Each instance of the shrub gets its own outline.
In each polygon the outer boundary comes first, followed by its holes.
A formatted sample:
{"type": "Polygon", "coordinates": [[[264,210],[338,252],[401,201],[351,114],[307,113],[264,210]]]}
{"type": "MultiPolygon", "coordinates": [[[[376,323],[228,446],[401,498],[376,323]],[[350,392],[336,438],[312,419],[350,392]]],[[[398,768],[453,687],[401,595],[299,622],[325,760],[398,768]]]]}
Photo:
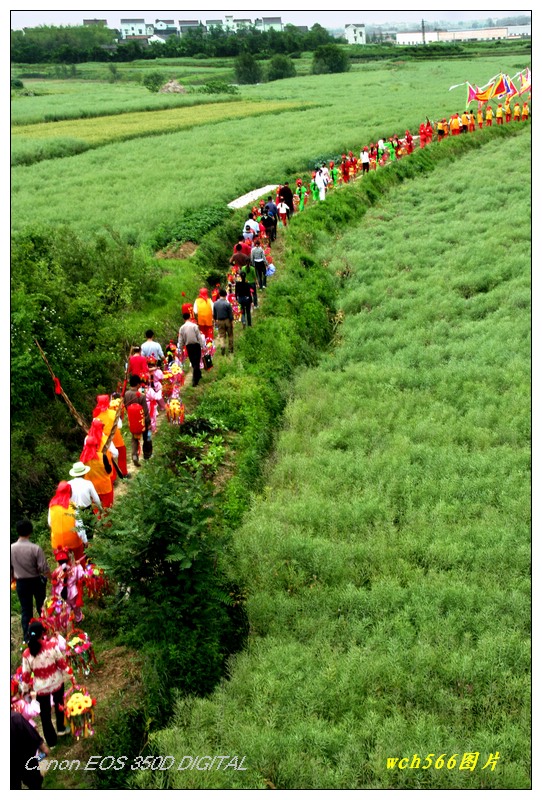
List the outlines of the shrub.
{"type": "Polygon", "coordinates": [[[296,76],[296,68],[292,61],[288,56],[282,55],[275,55],[271,60],[268,69],[268,80],[272,81],[296,76]]]}
{"type": "Polygon", "coordinates": [[[142,80],[143,85],[151,92],[156,93],[158,92],[165,82],[163,76],[160,72],[154,71],[156,72],[150,72],[145,75],[142,80]]]}
{"type": "Polygon", "coordinates": [[[20,79],[16,78],[11,78],[11,89],[21,89],[25,88],[23,83],[20,79]]]}
{"type": "Polygon", "coordinates": [[[246,52],[238,56],[235,60],[235,72],[237,83],[242,84],[256,84],[261,82],[263,73],[261,65],[256,60],[252,54],[246,52]]]}
{"type": "Polygon", "coordinates": [[[314,54],[312,68],[312,73],[316,74],[339,73],[348,71],[350,68],[350,63],[346,52],[340,46],[333,44],[329,44],[318,47],[314,54]]]}

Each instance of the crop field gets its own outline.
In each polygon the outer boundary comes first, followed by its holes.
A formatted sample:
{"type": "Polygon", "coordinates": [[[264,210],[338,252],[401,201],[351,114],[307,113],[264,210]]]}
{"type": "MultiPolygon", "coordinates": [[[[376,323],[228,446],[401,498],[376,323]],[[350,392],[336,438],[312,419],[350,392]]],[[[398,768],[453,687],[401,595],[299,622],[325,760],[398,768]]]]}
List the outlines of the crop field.
{"type": "MultiPolygon", "coordinates": [[[[256,187],[308,173],[317,158],[331,158],[384,136],[417,130],[420,120],[460,111],[465,99],[463,88],[450,93],[449,86],[467,79],[481,84],[501,69],[512,72],[525,66],[513,58],[435,64],[371,65],[347,74],[303,77],[252,87],[241,87],[243,101],[282,102],[311,105],[303,111],[284,110],[251,119],[236,119],[200,126],[195,129],[103,145],[99,150],[12,168],[12,225],[14,232],[31,223],[66,223],[90,236],[111,224],[122,234],[144,243],[161,224],[179,216],[184,210],[204,207],[211,201],[224,204],[256,187]],[[149,194],[148,187],[160,185],[160,191],[149,194]]],[[[208,105],[193,109],[193,125],[209,111],[208,105]]],[[[70,143],[63,141],[58,155],[67,155],[70,143]]],[[[116,116],[105,121],[114,128],[119,124],[116,116]]],[[[77,109],[77,96],[70,100],[77,109]]],[[[27,148],[35,148],[30,137],[27,148]]]]}
{"type": "Polygon", "coordinates": [[[140,787],[326,789],[382,788],[429,789],[529,788],[530,756],[530,134],[491,144],[425,176],[405,182],[342,237],[333,242],[322,240],[321,255],[341,283],[339,301],[344,317],[335,345],[318,366],[299,375],[263,492],[235,538],[234,564],[247,589],[251,636],[248,648],[232,661],[228,680],[208,698],[179,701],[173,725],[151,738],[158,752],[180,759],[188,753],[234,753],[245,757],[245,771],[195,770],[141,774],[140,787]],[[388,758],[408,759],[409,769],[389,766],[388,758]],[[498,165],[514,161],[515,169],[504,171],[498,165]]]}
{"type": "Polygon", "coordinates": [[[154,111],[171,108],[183,108],[211,103],[228,102],[239,99],[228,95],[221,97],[198,94],[169,94],[151,93],[139,83],[116,83],[72,81],[36,81],[24,80],[24,86],[34,94],[15,96],[11,102],[11,122],[13,134],[17,134],[16,126],[22,126],[55,122],[62,120],[73,120],[139,112],[154,111]]]}
{"type": "Polygon", "coordinates": [[[22,158],[22,153],[37,159],[37,154],[47,152],[47,146],[53,148],[65,141],[84,144],[88,147],[95,147],[119,141],[127,141],[134,138],[156,136],[207,125],[212,125],[230,119],[242,119],[269,114],[301,110],[305,107],[293,101],[242,101],[222,103],[206,104],[202,108],[187,107],[147,112],[134,112],[115,115],[113,119],[103,116],[90,119],[82,119],[17,126],[12,133],[12,160],[16,162],[22,158]]]}

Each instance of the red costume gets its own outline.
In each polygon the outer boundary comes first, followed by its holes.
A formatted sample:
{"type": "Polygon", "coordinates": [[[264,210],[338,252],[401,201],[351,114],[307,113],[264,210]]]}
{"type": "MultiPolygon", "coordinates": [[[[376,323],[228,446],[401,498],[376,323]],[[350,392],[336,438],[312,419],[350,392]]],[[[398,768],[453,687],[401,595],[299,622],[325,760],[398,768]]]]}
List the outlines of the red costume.
{"type": "Polygon", "coordinates": [[[342,154],[341,158],[341,162],[339,166],[343,182],[347,183],[349,180],[349,176],[350,166],[345,154],[342,154]]]}
{"type": "Polygon", "coordinates": [[[419,128],[419,144],[421,148],[425,147],[426,141],[426,130],[425,123],[421,122],[419,128]]]}

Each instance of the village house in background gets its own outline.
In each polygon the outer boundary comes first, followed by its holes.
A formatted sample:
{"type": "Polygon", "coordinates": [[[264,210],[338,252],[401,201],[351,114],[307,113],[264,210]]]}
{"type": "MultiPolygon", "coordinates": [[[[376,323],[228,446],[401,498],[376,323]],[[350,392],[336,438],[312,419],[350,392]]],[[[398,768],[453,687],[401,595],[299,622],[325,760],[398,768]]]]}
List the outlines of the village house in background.
{"type": "MultiPolygon", "coordinates": [[[[421,19],[421,30],[383,30],[375,33],[379,26],[367,26],[363,23],[349,23],[342,29],[332,31],[333,35],[346,40],[350,45],[365,45],[370,41],[390,41],[400,45],[418,45],[438,42],[487,41],[502,39],[531,38],[531,24],[487,27],[479,27],[446,29],[435,25],[425,26],[421,19]]],[[[194,30],[200,30],[204,35],[215,29],[230,33],[235,33],[252,28],[260,32],[275,31],[282,32],[288,23],[283,23],[281,17],[243,18],[238,18],[228,15],[224,19],[192,20],[157,20],[153,23],[148,23],[142,18],[120,19],[119,42],[136,41],[142,44],[162,43],[171,37],[181,37],[194,30]]],[[[85,19],[83,25],[100,25],[107,26],[107,20],[99,19],[85,19]]],[[[304,32],[308,31],[308,26],[292,26],[297,29],[304,32]]]]}

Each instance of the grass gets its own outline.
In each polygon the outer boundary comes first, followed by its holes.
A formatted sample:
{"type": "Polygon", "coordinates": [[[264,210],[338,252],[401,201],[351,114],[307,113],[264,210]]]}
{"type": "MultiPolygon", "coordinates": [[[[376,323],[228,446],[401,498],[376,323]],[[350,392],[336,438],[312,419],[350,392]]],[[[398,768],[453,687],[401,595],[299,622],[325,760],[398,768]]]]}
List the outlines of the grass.
{"type": "Polygon", "coordinates": [[[229,680],[208,698],[179,700],[173,725],[151,739],[157,752],[170,755],[233,753],[246,758],[247,771],[189,770],[139,776],[139,788],[203,788],[358,789],[529,788],[530,784],[530,340],[530,139],[495,143],[395,189],[341,238],[321,243],[319,255],[334,273],[351,267],[338,299],[346,315],[335,346],[317,367],[299,374],[264,489],[236,536],[232,559],[237,579],[246,587],[251,631],[250,647],[231,662],[229,680]],[[414,756],[457,754],[457,768],[388,770],[386,758],[414,756]],[[464,753],[480,753],[475,770],[458,770],[464,753]],[[495,164],[513,160],[516,169],[495,175],[495,164]],[[506,219],[496,214],[507,196],[506,219]],[[495,769],[483,765],[498,752],[495,769]]]}
{"type": "Polygon", "coordinates": [[[155,136],[222,122],[229,119],[244,119],[248,117],[275,114],[284,110],[299,111],[301,107],[289,102],[272,102],[262,103],[234,101],[228,103],[206,104],[195,113],[193,107],[118,114],[114,117],[99,117],[91,119],[22,125],[15,128],[12,137],[12,164],[31,163],[45,158],[62,156],[64,146],[68,155],[72,155],[74,147],[86,149],[99,147],[110,143],[127,141],[136,138],[155,136]]]}
{"type": "MultiPolygon", "coordinates": [[[[143,242],[162,224],[178,217],[187,208],[205,207],[210,199],[226,203],[257,186],[282,181],[310,171],[316,159],[329,159],[381,137],[416,129],[421,119],[459,111],[465,99],[461,89],[449,93],[449,86],[468,79],[483,85],[498,69],[513,71],[518,65],[511,56],[503,62],[488,58],[462,62],[400,65],[383,64],[340,75],[302,77],[242,89],[241,100],[318,104],[303,111],[284,111],[250,120],[240,119],[200,126],[195,129],[112,144],[76,156],[12,169],[12,227],[14,231],[35,223],[58,224],[67,220],[86,235],[93,235],[112,222],[121,234],[143,242]],[[278,132],[285,132],[284,144],[278,142],[278,132]],[[352,97],[363,97],[362,104],[352,101],[352,97]],[[160,191],[148,191],[159,185],[160,191]]],[[[195,125],[199,114],[206,115],[207,105],[193,110],[195,125]]],[[[114,128],[118,118],[110,118],[109,124],[114,128]]]]}

